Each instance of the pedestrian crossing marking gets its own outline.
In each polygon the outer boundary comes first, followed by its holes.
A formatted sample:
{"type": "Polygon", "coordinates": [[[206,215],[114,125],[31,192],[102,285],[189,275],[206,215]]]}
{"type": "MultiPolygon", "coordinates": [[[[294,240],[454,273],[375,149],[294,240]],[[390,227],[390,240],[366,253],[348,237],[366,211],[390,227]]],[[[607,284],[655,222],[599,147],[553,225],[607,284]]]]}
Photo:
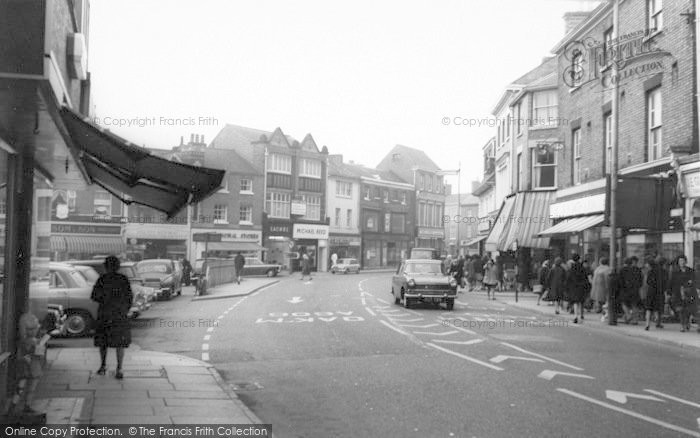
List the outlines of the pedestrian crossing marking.
{"type": "Polygon", "coordinates": [[[466,341],[440,340],[442,339],[433,339],[432,342],[440,343],[445,344],[468,345],[471,345],[484,342],[484,340],[482,339],[474,339],[466,341]]]}

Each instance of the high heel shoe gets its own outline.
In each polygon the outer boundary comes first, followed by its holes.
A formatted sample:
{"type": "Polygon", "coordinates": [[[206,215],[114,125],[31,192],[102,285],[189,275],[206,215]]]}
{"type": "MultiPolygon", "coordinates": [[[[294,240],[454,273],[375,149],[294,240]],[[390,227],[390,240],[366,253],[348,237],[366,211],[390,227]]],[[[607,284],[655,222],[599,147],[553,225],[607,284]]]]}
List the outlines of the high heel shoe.
{"type": "Polygon", "coordinates": [[[123,379],[123,374],[121,370],[117,370],[115,374],[115,378],[119,380],[123,379]]]}
{"type": "Polygon", "coordinates": [[[100,375],[105,375],[106,371],[106,367],[104,366],[102,366],[98,369],[97,374],[100,375]]]}
{"type": "Polygon", "coordinates": [[[648,325],[645,326],[645,331],[649,331],[650,326],[648,325]]]}

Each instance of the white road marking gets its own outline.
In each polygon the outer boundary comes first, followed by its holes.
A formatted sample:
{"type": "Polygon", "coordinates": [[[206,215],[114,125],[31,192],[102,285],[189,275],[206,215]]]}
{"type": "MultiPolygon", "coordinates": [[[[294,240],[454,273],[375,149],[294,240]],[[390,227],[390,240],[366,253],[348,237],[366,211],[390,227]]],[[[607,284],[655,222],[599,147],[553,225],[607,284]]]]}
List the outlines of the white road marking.
{"type": "Polygon", "coordinates": [[[307,281],[303,283],[306,285],[309,285],[313,283],[311,281],[307,281]]]}
{"type": "Polygon", "coordinates": [[[389,318],[395,319],[407,317],[413,316],[411,315],[406,313],[398,314],[387,314],[387,312],[382,312],[385,316],[389,318]]]}
{"type": "Polygon", "coordinates": [[[371,297],[375,296],[370,293],[363,291],[361,291],[360,295],[361,297],[368,296],[373,296],[371,297]]]}
{"type": "Polygon", "coordinates": [[[385,304],[389,305],[390,303],[387,301],[381,298],[376,298],[376,300],[385,304]]]}
{"type": "Polygon", "coordinates": [[[202,350],[204,351],[208,351],[209,349],[209,344],[205,343],[203,344],[202,345],[202,350]]]}
{"type": "Polygon", "coordinates": [[[209,353],[205,352],[203,352],[202,355],[202,361],[209,361],[209,353]]]}
{"type": "Polygon", "coordinates": [[[390,319],[402,322],[415,322],[424,321],[424,319],[423,318],[409,319],[399,319],[395,316],[392,316],[388,318],[390,319]]]}
{"type": "Polygon", "coordinates": [[[543,360],[536,358],[527,357],[515,356],[499,355],[490,359],[490,362],[496,363],[500,363],[508,359],[519,360],[536,362],[540,362],[540,363],[544,362],[543,360]]]}
{"type": "Polygon", "coordinates": [[[507,346],[523,353],[525,353],[535,357],[549,361],[553,363],[573,369],[578,371],[582,371],[585,369],[578,367],[574,366],[548,357],[543,355],[531,352],[524,349],[511,344],[505,342],[501,342],[501,344],[507,346]]]}
{"type": "Polygon", "coordinates": [[[700,432],[687,429],[650,417],[604,402],[598,400],[570,390],[562,388],[557,388],[558,391],[576,398],[622,413],[627,415],[656,425],[677,432],[700,438],[700,432]]]}
{"type": "Polygon", "coordinates": [[[665,400],[660,399],[651,395],[639,394],[629,393],[618,391],[610,390],[606,390],[606,398],[617,402],[623,404],[627,402],[628,398],[633,398],[653,401],[657,401],[665,403],[665,400]]]}
{"type": "Polygon", "coordinates": [[[537,376],[546,380],[552,380],[552,378],[558,375],[581,378],[591,379],[595,379],[594,377],[586,375],[574,373],[570,373],[557,371],[547,369],[542,372],[537,376]]]}
{"type": "Polygon", "coordinates": [[[361,302],[364,307],[365,306],[367,305],[366,300],[363,296],[361,299],[361,302]]]}
{"type": "Polygon", "coordinates": [[[365,308],[369,314],[370,313],[372,316],[376,316],[376,315],[369,307],[365,307],[365,308]]]}
{"type": "Polygon", "coordinates": [[[503,371],[503,368],[499,367],[483,361],[453,351],[431,343],[427,343],[426,345],[455,356],[468,361],[499,371],[503,371]]]}
{"type": "Polygon", "coordinates": [[[674,401],[688,405],[693,407],[700,408],[700,404],[683,399],[670,395],[660,392],[648,389],[643,390],[645,391],[658,396],[667,398],[674,401]]]}
{"type": "Polygon", "coordinates": [[[214,327],[209,327],[208,329],[207,327],[207,332],[211,333],[212,332],[214,331],[214,327]]]}
{"type": "Polygon", "coordinates": [[[432,342],[434,342],[446,344],[469,345],[475,344],[479,343],[484,342],[483,339],[474,339],[466,341],[461,341],[443,340],[433,339],[432,342]]]}
{"type": "Polygon", "coordinates": [[[391,324],[383,320],[379,320],[379,322],[383,324],[389,328],[403,335],[408,336],[410,335],[406,332],[395,327],[391,324]]]}
{"type": "Polygon", "coordinates": [[[423,325],[407,324],[400,324],[396,323],[397,325],[401,327],[418,328],[423,328],[421,329],[436,327],[440,326],[440,324],[435,323],[423,325]]]}
{"type": "Polygon", "coordinates": [[[400,312],[400,310],[396,309],[389,309],[387,310],[382,310],[382,313],[391,313],[400,312]]]}
{"type": "Polygon", "coordinates": [[[293,296],[291,300],[285,300],[290,303],[295,304],[302,302],[303,300],[302,298],[298,296],[293,296]]]}
{"type": "Polygon", "coordinates": [[[224,315],[221,315],[216,318],[219,319],[219,320],[224,318],[224,315]]]}
{"type": "Polygon", "coordinates": [[[257,295],[258,293],[258,291],[255,292],[249,295],[252,297],[257,295]]]}
{"type": "Polygon", "coordinates": [[[442,325],[446,325],[452,328],[463,332],[471,335],[475,335],[478,334],[474,331],[457,326],[449,323],[449,320],[442,318],[444,319],[438,319],[438,320],[442,325]],[[445,321],[448,321],[448,324],[445,324],[445,321]]]}
{"type": "Polygon", "coordinates": [[[207,334],[209,335],[205,335],[203,339],[205,341],[209,341],[211,339],[211,335],[207,334]]]}
{"type": "Polygon", "coordinates": [[[429,332],[413,331],[414,334],[426,335],[433,336],[447,336],[451,335],[456,334],[459,332],[455,330],[451,330],[453,331],[443,332],[429,332]]]}

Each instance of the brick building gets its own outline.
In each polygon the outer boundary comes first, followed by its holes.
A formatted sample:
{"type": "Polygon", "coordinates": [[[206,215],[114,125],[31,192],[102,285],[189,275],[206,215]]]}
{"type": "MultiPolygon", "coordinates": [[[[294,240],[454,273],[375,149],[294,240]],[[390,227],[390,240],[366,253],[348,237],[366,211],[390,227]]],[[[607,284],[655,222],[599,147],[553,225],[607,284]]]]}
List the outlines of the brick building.
{"type": "Polygon", "coordinates": [[[340,258],[347,257],[361,260],[361,249],[362,241],[360,233],[360,212],[361,182],[360,175],[351,168],[353,163],[344,164],[342,155],[329,155],[327,190],[327,208],[330,219],[329,257],[334,253],[340,258]]]}

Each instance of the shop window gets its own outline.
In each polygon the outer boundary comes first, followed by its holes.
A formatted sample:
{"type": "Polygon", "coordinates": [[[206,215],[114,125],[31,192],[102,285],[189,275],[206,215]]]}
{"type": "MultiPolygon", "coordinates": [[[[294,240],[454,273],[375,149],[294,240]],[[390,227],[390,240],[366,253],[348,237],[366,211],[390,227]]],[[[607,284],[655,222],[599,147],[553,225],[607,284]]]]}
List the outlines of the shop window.
{"type": "Polygon", "coordinates": [[[112,210],[112,195],[108,192],[101,190],[96,190],[94,193],[94,199],[93,203],[94,207],[93,214],[100,216],[111,216],[112,210]]]}

